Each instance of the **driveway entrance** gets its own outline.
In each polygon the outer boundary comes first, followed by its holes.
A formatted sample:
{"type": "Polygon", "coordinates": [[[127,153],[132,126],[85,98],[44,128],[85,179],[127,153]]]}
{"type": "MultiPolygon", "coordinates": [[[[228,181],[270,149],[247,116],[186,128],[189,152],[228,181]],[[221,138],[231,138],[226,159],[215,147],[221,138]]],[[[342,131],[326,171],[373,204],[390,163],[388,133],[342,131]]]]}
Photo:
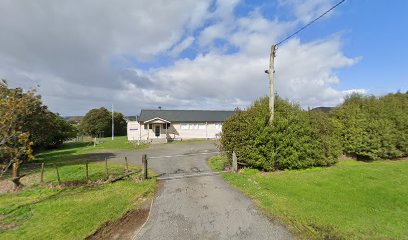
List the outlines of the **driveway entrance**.
{"type": "Polygon", "coordinates": [[[225,183],[221,177],[216,175],[192,177],[185,176],[212,172],[206,163],[209,157],[216,154],[217,150],[215,142],[197,142],[191,143],[154,145],[147,150],[123,152],[110,160],[123,162],[123,156],[127,156],[129,161],[136,160],[135,163],[141,164],[141,154],[147,153],[149,167],[155,170],[162,179],[160,188],[153,201],[149,219],[141,230],[135,235],[135,239],[293,239],[285,227],[276,222],[271,221],[258,211],[251,200],[225,183]],[[180,174],[181,178],[174,178],[180,174]]]}

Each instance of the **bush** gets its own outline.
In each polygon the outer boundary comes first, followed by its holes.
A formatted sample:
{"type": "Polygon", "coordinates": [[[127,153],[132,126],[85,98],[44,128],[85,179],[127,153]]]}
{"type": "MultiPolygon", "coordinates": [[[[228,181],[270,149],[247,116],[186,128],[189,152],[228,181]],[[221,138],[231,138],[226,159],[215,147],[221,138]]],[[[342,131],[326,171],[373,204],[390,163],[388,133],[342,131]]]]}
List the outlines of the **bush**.
{"type": "Polygon", "coordinates": [[[265,97],[258,100],[246,111],[237,110],[231,117],[224,122],[221,138],[221,150],[228,152],[236,151],[239,161],[244,162],[253,167],[268,171],[283,169],[298,169],[316,166],[328,166],[334,164],[341,151],[339,140],[336,134],[338,130],[335,122],[323,114],[303,111],[298,105],[291,104],[287,101],[277,98],[275,104],[275,116],[272,125],[269,124],[269,115],[268,98],[265,97]]]}
{"type": "Polygon", "coordinates": [[[339,123],[341,129],[340,134],[344,153],[348,155],[353,156],[360,160],[371,160],[403,157],[408,155],[408,94],[396,93],[398,94],[389,94],[383,97],[377,98],[373,96],[365,96],[358,94],[353,94],[347,97],[344,103],[335,109],[331,116],[339,123]]]}

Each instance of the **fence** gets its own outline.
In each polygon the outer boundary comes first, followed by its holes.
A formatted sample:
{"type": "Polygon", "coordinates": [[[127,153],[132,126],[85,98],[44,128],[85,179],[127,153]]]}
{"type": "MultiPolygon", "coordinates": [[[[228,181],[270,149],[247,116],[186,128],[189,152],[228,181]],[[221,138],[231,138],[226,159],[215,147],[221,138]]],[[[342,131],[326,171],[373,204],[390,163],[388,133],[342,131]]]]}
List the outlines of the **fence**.
{"type": "MultiPolygon", "coordinates": [[[[133,166],[129,167],[128,159],[125,156],[122,165],[108,163],[108,159],[106,157],[104,161],[96,160],[91,161],[85,160],[58,161],[54,162],[22,163],[19,168],[19,176],[24,176],[21,181],[25,185],[32,185],[40,183],[51,183],[66,184],[66,185],[86,182],[89,181],[99,181],[104,180],[110,182],[114,182],[134,174],[142,172],[141,179],[148,179],[148,158],[145,153],[142,157],[142,169],[133,166]]],[[[232,152],[232,172],[238,172],[239,168],[246,165],[237,161],[237,157],[235,152],[232,152]]],[[[209,152],[205,153],[196,153],[180,155],[166,156],[161,156],[149,157],[153,159],[175,157],[185,157],[198,155],[220,153],[218,152],[209,152]]],[[[4,173],[0,178],[0,180],[12,179],[12,174],[10,170],[4,173]]],[[[199,175],[201,174],[194,174],[182,177],[190,177],[199,175]]],[[[158,180],[165,180],[168,178],[160,178],[159,176],[158,180]]],[[[200,173],[204,176],[211,173],[200,173]]],[[[220,171],[214,174],[222,173],[220,171]]],[[[171,177],[170,179],[180,177],[171,177]]]]}
{"type": "MultiPolygon", "coordinates": [[[[94,161],[84,160],[58,161],[52,162],[36,162],[22,163],[19,167],[18,176],[21,177],[21,183],[26,186],[45,183],[47,184],[72,185],[83,183],[91,181],[92,182],[100,181],[107,182],[113,182],[143,171],[142,179],[147,179],[147,159],[144,155],[146,164],[143,170],[137,167],[129,165],[127,157],[124,158],[122,163],[110,163],[106,157],[104,160],[92,160],[94,161]]],[[[5,170],[5,171],[0,178],[0,181],[13,179],[11,167],[5,170]]]]}

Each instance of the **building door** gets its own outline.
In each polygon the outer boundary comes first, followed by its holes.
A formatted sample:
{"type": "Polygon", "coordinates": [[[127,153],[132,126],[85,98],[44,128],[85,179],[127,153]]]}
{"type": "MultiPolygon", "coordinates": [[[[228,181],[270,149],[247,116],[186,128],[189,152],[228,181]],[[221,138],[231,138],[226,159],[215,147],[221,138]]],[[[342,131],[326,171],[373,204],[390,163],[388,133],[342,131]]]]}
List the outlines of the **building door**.
{"type": "Polygon", "coordinates": [[[160,125],[155,125],[155,136],[158,137],[160,136],[160,125]]]}

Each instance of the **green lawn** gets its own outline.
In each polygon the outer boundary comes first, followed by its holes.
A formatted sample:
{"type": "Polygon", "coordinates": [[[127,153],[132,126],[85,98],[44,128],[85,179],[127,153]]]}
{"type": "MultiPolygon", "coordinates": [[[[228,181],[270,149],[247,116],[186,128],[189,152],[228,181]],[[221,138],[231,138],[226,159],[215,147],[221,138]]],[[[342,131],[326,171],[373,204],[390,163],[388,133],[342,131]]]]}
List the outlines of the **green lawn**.
{"type": "Polygon", "coordinates": [[[50,161],[63,160],[69,158],[82,157],[80,156],[88,153],[105,152],[111,152],[121,150],[143,149],[148,146],[145,144],[138,145],[134,143],[128,142],[126,136],[122,136],[120,137],[115,137],[113,141],[111,138],[103,138],[98,140],[99,144],[94,147],[93,142],[76,142],[64,143],[62,146],[55,150],[43,151],[35,155],[37,161],[50,161]]]}
{"type": "MultiPolygon", "coordinates": [[[[271,216],[278,219],[287,225],[295,233],[307,238],[350,239],[408,239],[408,160],[392,161],[377,161],[369,163],[353,161],[340,161],[336,166],[325,168],[315,168],[306,170],[290,171],[271,173],[262,173],[253,169],[244,169],[238,174],[222,174],[223,178],[232,185],[243,192],[251,198],[271,216]]],[[[210,165],[217,170],[223,166],[224,159],[220,157],[215,157],[210,160],[210,165]]]]}
{"type": "Polygon", "coordinates": [[[131,179],[110,184],[91,187],[85,186],[74,188],[63,188],[65,189],[39,187],[28,189],[16,194],[4,194],[0,195],[0,216],[7,216],[0,221],[0,239],[8,240],[17,239],[83,239],[94,232],[103,223],[109,221],[113,221],[119,218],[128,210],[137,208],[141,202],[140,198],[147,198],[151,197],[155,190],[156,184],[154,179],[136,183],[131,179]]]}
{"type": "MultiPolygon", "coordinates": [[[[140,174],[136,174],[127,179],[110,184],[98,185],[85,183],[89,180],[93,182],[106,179],[106,171],[104,159],[93,159],[93,162],[89,162],[88,168],[89,178],[86,178],[84,161],[88,153],[103,152],[109,152],[118,150],[135,149],[145,147],[144,145],[136,146],[127,142],[126,137],[116,137],[114,141],[107,138],[103,139],[101,144],[94,147],[88,143],[66,143],[59,149],[38,153],[35,161],[46,162],[44,174],[44,184],[39,184],[40,178],[39,165],[33,165],[21,166],[26,169],[21,171],[29,175],[22,178],[25,188],[17,193],[6,193],[0,194],[0,239],[82,239],[91,234],[106,221],[114,221],[119,218],[130,209],[135,209],[144,201],[152,197],[156,188],[156,180],[139,181],[140,174]],[[52,163],[57,163],[62,184],[58,185],[56,171],[52,163]]],[[[125,164],[108,163],[109,175],[113,177],[125,174],[125,164]]],[[[138,167],[129,165],[129,171],[138,170],[138,167]]]]}

